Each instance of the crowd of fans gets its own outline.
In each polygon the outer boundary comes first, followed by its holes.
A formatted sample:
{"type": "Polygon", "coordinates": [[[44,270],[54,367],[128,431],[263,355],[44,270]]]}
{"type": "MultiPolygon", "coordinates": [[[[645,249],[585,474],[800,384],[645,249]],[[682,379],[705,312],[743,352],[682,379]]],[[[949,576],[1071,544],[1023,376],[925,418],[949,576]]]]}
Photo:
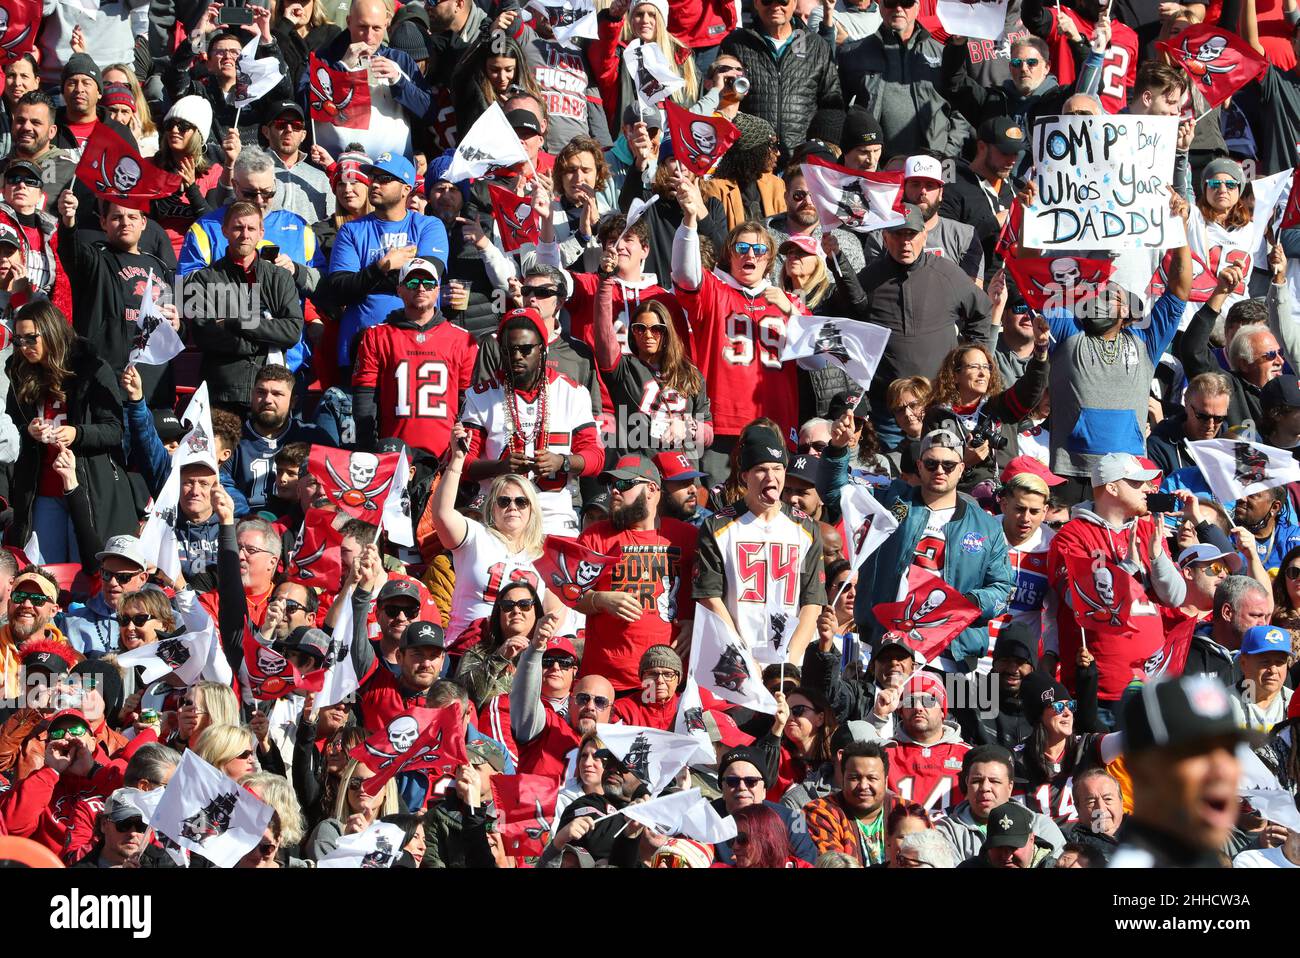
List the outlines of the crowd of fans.
{"type": "Polygon", "coordinates": [[[947,35],[933,0],[596,0],[595,5],[452,0],[276,0],[271,7],[174,0],[108,0],[91,12],[60,2],[35,23],[35,49],[6,59],[0,111],[0,295],[5,337],[0,479],[6,551],[0,552],[0,835],[32,840],[72,867],[177,867],[148,802],[189,751],[275,810],[241,867],[311,867],[380,821],[401,828],[403,867],[907,867],[1300,866],[1297,652],[1300,648],[1300,482],[1218,502],[1189,444],[1226,437],[1300,450],[1300,335],[1287,273],[1300,248],[1295,229],[1268,230],[1258,251],[1233,244],[1259,218],[1250,179],[1295,168],[1300,141],[1295,0],[1261,19],[1255,1],[1011,0],[999,41],[947,35]],[[1032,309],[1005,263],[1012,206],[1036,201],[1026,184],[1034,126],[1048,116],[1122,113],[1182,116],[1169,212],[1187,224],[1187,244],[1161,252],[1163,286],[1144,306],[1114,281],[1088,307],[1032,309]],[[695,787],[736,830],[725,842],[665,834],[614,813],[651,797],[650,783],[601,737],[609,724],[681,732],[688,684],[713,756],[696,755],[661,795],[695,787]],[[364,741],[416,707],[460,709],[469,760],[454,770],[400,772],[371,796],[364,741]],[[902,222],[871,232],[822,227],[806,163],[902,174],[902,222]],[[686,110],[731,121],[739,136],[702,177],[675,150],[664,113],[646,107],[626,50],[656,45],[686,110]],[[1216,107],[1158,44],[1204,23],[1226,28],[1270,61],[1259,78],[1216,107]],[[871,382],[783,358],[788,324],[807,314],[884,327],[890,334],[871,382]],[[931,572],[976,610],[973,621],[931,655],[876,610],[906,597],[913,569],[931,572]],[[104,127],[180,187],[144,204],[115,203],[77,171],[104,127]],[[779,649],[760,677],[774,706],[739,705],[691,645],[705,612],[747,647],[779,649]],[[498,828],[493,779],[545,775],[560,788],[537,854],[516,854],[498,828]],[[456,144],[498,107],[528,160],[452,182],[456,144]],[[202,677],[147,680],[125,653],[211,627],[216,638],[202,677]],[[337,702],[303,689],[268,697],[254,661],[270,649],[304,676],[350,664],[359,686],[337,702]],[[402,543],[367,490],[376,464],[397,452],[412,538],[402,543]],[[614,561],[567,593],[538,563],[573,538],[614,561]],[[366,75],[369,116],[325,118],[325,69],[366,75]],[[846,499],[863,488],[896,525],[861,563],[846,499]],[[161,366],[137,361],[146,296],[186,348],[161,366]],[[1080,627],[1077,562],[1092,562],[1114,629],[1080,627]],[[301,575],[308,527],[326,515],[322,565],[339,569],[319,587],[301,575]],[[247,57],[275,60],[278,84],[240,107],[247,57]],[[519,244],[498,189],[538,216],[537,239],[519,244]],[[161,547],[141,530],[170,485],[179,490],[161,547]],[[1190,634],[1180,675],[1151,665],[1179,628],[1190,634]],[[205,384],[211,436],[184,412],[205,384]],[[328,487],[324,449],[357,469],[328,487]],[[1285,795],[1286,815],[1244,792],[1285,795]]]}

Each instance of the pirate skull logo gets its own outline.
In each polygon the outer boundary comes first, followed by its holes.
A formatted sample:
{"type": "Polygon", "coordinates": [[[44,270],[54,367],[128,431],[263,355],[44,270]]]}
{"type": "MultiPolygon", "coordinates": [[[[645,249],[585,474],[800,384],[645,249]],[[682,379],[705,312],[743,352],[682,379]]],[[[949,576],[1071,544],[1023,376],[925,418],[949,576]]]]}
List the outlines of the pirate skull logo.
{"type": "Polygon", "coordinates": [[[395,754],[402,754],[411,748],[419,734],[418,722],[414,717],[407,715],[396,717],[387,727],[387,736],[395,754]]]}
{"type": "Polygon", "coordinates": [[[346,109],[352,102],[354,91],[351,87],[340,101],[335,102],[331,73],[323,65],[315,71],[310,84],[311,106],[312,111],[322,112],[341,121],[347,121],[346,109]]]}
{"type": "Polygon", "coordinates": [[[257,668],[266,676],[275,676],[284,671],[288,664],[288,660],[268,647],[261,647],[256,651],[257,668]]]}
{"type": "Polygon", "coordinates": [[[751,678],[748,666],[739,649],[729,644],[724,650],[718,661],[711,670],[714,676],[715,683],[718,687],[739,693],[743,692],[746,682],[751,678]]]}
{"type": "Polygon", "coordinates": [[[1050,262],[1050,271],[1054,282],[1065,288],[1073,287],[1082,283],[1083,279],[1079,265],[1076,259],[1069,257],[1060,257],[1050,262]]]}
{"type": "Polygon", "coordinates": [[[1214,76],[1229,73],[1235,68],[1235,64],[1219,62],[1228,48],[1227,38],[1220,36],[1211,36],[1204,41],[1194,53],[1190,50],[1187,38],[1183,40],[1180,51],[1184,59],[1184,67],[1190,75],[1208,87],[1213,85],[1214,76]]]}
{"type": "Polygon", "coordinates": [[[326,471],[339,489],[338,498],[343,505],[353,508],[362,508],[367,511],[378,511],[379,505],[374,501],[384,494],[393,481],[394,476],[390,476],[372,490],[370,486],[376,476],[380,463],[379,457],[372,453],[354,452],[349,454],[348,471],[349,478],[345,481],[338,473],[330,459],[325,460],[326,471]]]}
{"type": "Polygon", "coordinates": [[[930,618],[933,613],[940,611],[947,595],[942,588],[934,588],[926,596],[919,606],[916,605],[918,594],[910,594],[901,616],[892,620],[893,627],[898,631],[911,632],[923,628],[933,628],[947,623],[952,615],[946,615],[936,618],[930,618]]]}
{"type": "Polygon", "coordinates": [[[533,820],[535,824],[524,826],[524,832],[530,839],[537,840],[550,832],[550,821],[546,818],[545,811],[540,799],[534,799],[534,806],[535,815],[533,820]]]}
{"type": "Polygon", "coordinates": [[[122,195],[128,194],[139,183],[142,173],[141,167],[138,160],[130,156],[123,156],[118,159],[116,165],[111,171],[107,170],[107,153],[105,152],[98,161],[91,165],[100,172],[96,184],[96,191],[107,194],[116,193],[122,195]]]}
{"type": "Polygon", "coordinates": [[[1098,622],[1104,622],[1113,627],[1121,624],[1119,613],[1119,605],[1116,599],[1114,575],[1110,568],[1103,564],[1098,564],[1092,571],[1092,581],[1095,598],[1085,590],[1076,588],[1076,592],[1090,610],[1086,614],[1089,619],[1098,622]]]}
{"type": "Polygon", "coordinates": [[[862,181],[855,177],[841,185],[841,191],[836,201],[835,215],[843,221],[846,226],[855,226],[860,225],[866,220],[869,206],[869,201],[862,191],[862,181]]]}
{"type": "MultiPolygon", "coordinates": [[[[14,49],[22,44],[31,33],[32,25],[27,25],[17,35],[0,43],[0,48],[11,54],[14,49]]],[[[4,38],[10,27],[10,14],[6,8],[0,6],[0,38],[4,38]]]]}

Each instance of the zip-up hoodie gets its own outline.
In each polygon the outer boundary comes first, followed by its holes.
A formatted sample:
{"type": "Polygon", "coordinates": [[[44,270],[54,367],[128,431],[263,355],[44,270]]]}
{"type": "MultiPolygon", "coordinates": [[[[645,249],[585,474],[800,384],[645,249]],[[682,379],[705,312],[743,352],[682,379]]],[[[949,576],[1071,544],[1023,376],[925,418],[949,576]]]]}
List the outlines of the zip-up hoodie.
{"type": "MultiPolygon", "coordinates": [[[[986,836],[985,827],[975,822],[968,799],[954,807],[945,817],[938,821],[935,827],[952,845],[956,852],[956,860],[960,862],[977,856],[983,847],[986,836]]],[[[1064,835],[1052,819],[1034,811],[1033,830],[1034,838],[1050,844],[1053,857],[1059,855],[1066,842],[1064,835]]]]}

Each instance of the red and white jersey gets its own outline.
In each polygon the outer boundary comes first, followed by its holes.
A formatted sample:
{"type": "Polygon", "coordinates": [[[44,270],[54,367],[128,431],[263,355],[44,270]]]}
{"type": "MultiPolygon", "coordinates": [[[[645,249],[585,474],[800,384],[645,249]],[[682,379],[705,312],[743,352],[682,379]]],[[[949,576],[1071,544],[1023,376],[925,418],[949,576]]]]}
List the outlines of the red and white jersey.
{"type": "Polygon", "coordinates": [[[698,291],[675,287],[676,296],[685,311],[691,330],[692,360],[704,375],[711,399],[715,434],[737,437],[745,425],[758,417],[769,417],[781,425],[783,437],[798,424],[798,390],[796,364],[780,361],[786,340],[786,315],[762,295],[768,283],[749,289],[740,286],[731,275],[715,269],[704,274],[698,291]]]}
{"type": "Polygon", "coordinates": [[[353,375],[354,387],[375,388],[378,438],[399,437],[409,446],[443,456],[449,443],[452,425],[459,411],[459,397],[471,387],[478,345],[469,332],[444,320],[421,329],[399,315],[364,331],[359,345],[353,375]]]}
{"type": "Polygon", "coordinates": [[[933,818],[935,812],[945,813],[964,799],[960,778],[963,758],[972,746],[961,741],[950,728],[945,734],[944,739],[935,745],[925,746],[913,742],[896,740],[889,743],[888,787],[901,798],[918,803],[931,812],[933,818]]]}
{"type": "Polygon", "coordinates": [[[989,624],[989,647],[978,663],[978,672],[985,673],[991,670],[991,653],[1000,630],[1007,622],[1018,621],[1030,627],[1035,635],[1042,635],[1043,649],[1055,651],[1057,646],[1056,631],[1055,595],[1051,590],[1048,575],[1048,553],[1055,531],[1044,524],[1020,546],[1008,546],[1008,554],[1015,583],[1015,587],[1008,604],[1008,610],[992,619],[989,624]],[[1048,606],[1049,600],[1052,604],[1049,615],[1048,606]]]}
{"type": "MultiPolygon", "coordinates": [[[[1098,97],[1104,109],[1111,114],[1121,113],[1127,104],[1129,91],[1135,83],[1138,58],[1138,42],[1136,33],[1125,24],[1112,20],[1112,39],[1103,59],[1098,97]]],[[[1062,34],[1053,18],[1048,40],[1051,45],[1052,67],[1058,81],[1063,87],[1075,82],[1077,72],[1068,39],[1062,34]]],[[[1070,7],[1060,7],[1075,23],[1083,39],[1091,40],[1096,26],[1070,7]]]]}
{"type": "MultiPolygon", "coordinates": [[[[536,442],[542,408],[542,390],[531,394],[513,391],[500,383],[480,383],[466,395],[461,419],[471,431],[471,445],[467,460],[508,458],[513,442],[522,442],[524,454],[531,456],[543,450],[562,455],[577,453],[583,456],[588,474],[596,475],[603,465],[603,452],[593,418],[590,392],[564,375],[548,368],[546,374],[544,435],[536,442]]],[[[531,476],[539,491],[544,523],[547,533],[577,535],[578,527],[573,501],[579,475],[562,473],[552,476],[531,476]]],[[[493,480],[481,482],[481,489],[486,494],[493,480]]]]}
{"type": "Polygon", "coordinates": [[[455,649],[457,641],[469,624],[490,614],[501,587],[511,581],[528,581],[543,598],[546,592],[543,580],[534,568],[533,559],[525,552],[511,552],[504,541],[480,523],[468,518],[466,537],[452,552],[455,580],[449,623],[446,632],[449,648],[455,649]]]}

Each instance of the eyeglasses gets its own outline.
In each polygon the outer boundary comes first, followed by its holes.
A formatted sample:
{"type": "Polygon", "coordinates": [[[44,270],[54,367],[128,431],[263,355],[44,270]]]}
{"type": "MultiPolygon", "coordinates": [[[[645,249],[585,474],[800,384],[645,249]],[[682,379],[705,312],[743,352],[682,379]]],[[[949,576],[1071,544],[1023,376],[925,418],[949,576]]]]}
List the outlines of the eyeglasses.
{"type": "Polygon", "coordinates": [[[532,609],[535,604],[535,600],[530,597],[515,600],[505,599],[499,600],[499,606],[501,610],[507,612],[516,610],[527,611],[532,609]]]}
{"type": "Polygon", "coordinates": [[[757,256],[762,256],[767,254],[769,250],[769,245],[762,243],[737,242],[733,244],[733,249],[735,253],[743,255],[751,252],[757,256]]]}
{"type": "Polygon", "coordinates": [[[575,693],[574,698],[575,704],[580,707],[585,707],[590,704],[594,703],[598,710],[602,710],[607,709],[610,705],[610,699],[604,696],[594,696],[588,693],[583,692],[581,693],[575,693]]]}
{"type": "Polygon", "coordinates": [[[42,184],[40,180],[29,175],[18,173],[5,176],[5,181],[6,185],[39,188],[42,184]]]}
{"type": "Polygon", "coordinates": [[[164,126],[174,128],[181,132],[186,134],[197,129],[195,125],[179,118],[173,118],[166,121],[164,126]]]}
{"type": "Polygon", "coordinates": [[[211,51],[212,55],[218,59],[237,59],[241,53],[241,48],[233,48],[215,49],[211,51]]]}
{"type": "Polygon", "coordinates": [[[801,203],[805,201],[809,198],[809,192],[805,190],[796,190],[791,193],[792,200],[796,203],[801,203]]]}
{"type": "Polygon", "coordinates": [[[670,669],[653,669],[642,673],[641,679],[649,679],[657,683],[662,682],[666,683],[672,680],[679,678],[679,674],[675,671],[670,669]]]}
{"type": "Polygon", "coordinates": [[[259,198],[269,200],[273,198],[276,192],[274,188],[265,190],[252,188],[241,188],[239,191],[241,198],[248,200],[259,198]]]}
{"type": "Polygon", "coordinates": [[[1225,421],[1227,417],[1226,415],[1215,415],[1202,412],[1189,405],[1188,408],[1191,411],[1198,421],[1206,423],[1219,423],[1225,421]]]}
{"type": "Polygon", "coordinates": [[[77,737],[89,734],[89,728],[84,724],[76,724],[48,730],[48,738],[53,741],[60,741],[69,736],[77,737]]]}
{"type": "Polygon", "coordinates": [[[249,545],[243,544],[238,545],[238,552],[242,555],[251,555],[260,553],[270,555],[279,555],[270,550],[249,545]]]}
{"type": "Polygon", "coordinates": [[[113,822],[114,826],[119,832],[138,833],[144,833],[149,829],[140,817],[136,817],[120,822],[113,822]]]}
{"type": "Polygon", "coordinates": [[[1227,179],[1211,179],[1206,181],[1206,185],[1212,189],[1216,189],[1225,188],[1229,190],[1237,190],[1241,187],[1238,181],[1227,179]]]}
{"type": "Polygon", "coordinates": [[[512,497],[503,495],[499,495],[496,499],[496,508],[503,510],[513,505],[517,509],[521,511],[530,508],[530,502],[526,497],[522,496],[512,497]]]}
{"type": "Polygon", "coordinates": [[[1023,66],[1032,68],[1038,66],[1041,60],[1035,57],[1027,58],[1018,58],[1014,57],[1010,59],[1010,66],[1014,68],[1019,68],[1023,66]]]}
{"type": "Polygon", "coordinates": [[[547,299],[556,297],[560,294],[558,287],[552,286],[523,286],[521,289],[521,295],[526,298],[531,297],[538,299],[547,299]]]}
{"type": "Polygon", "coordinates": [[[402,285],[407,289],[414,291],[421,290],[432,291],[438,289],[440,285],[438,279],[426,278],[417,278],[413,277],[404,281],[402,285]]]}
{"type": "Polygon", "coordinates": [[[15,606],[20,605],[25,602],[29,602],[34,608],[39,608],[51,601],[47,596],[41,593],[36,593],[24,591],[15,591],[11,593],[11,600],[15,606]]]}
{"type": "Polygon", "coordinates": [[[986,363],[964,363],[959,368],[966,371],[981,372],[988,372],[991,370],[991,366],[986,363]]]}
{"type": "Polygon", "coordinates": [[[666,325],[661,323],[655,324],[633,323],[631,329],[634,334],[641,335],[648,335],[653,334],[661,337],[666,334],[666,325]]]}
{"type": "Polygon", "coordinates": [[[1061,701],[1054,701],[1051,705],[1054,714],[1058,716],[1063,714],[1067,710],[1073,713],[1076,708],[1076,700],[1065,700],[1061,701]]]}
{"type": "Polygon", "coordinates": [[[648,480],[637,478],[619,479],[611,483],[611,488],[620,493],[625,493],[631,490],[640,484],[647,483],[648,480]]]}
{"type": "Polygon", "coordinates": [[[116,618],[119,626],[124,627],[131,625],[137,628],[141,628],[154,618],[149,613],[138,613],[136,614],[118,614],[116,618]]]}
{"type": "Polygon", "coordinates": [[[382,607],[385,614],[390,618],[404,617],[409,620],[414,620],[418,612],[418,606],[413,607],[406,604],[389,603],[382,607]]]}
{"type": "Polygon", "coordinates": [[[275,129],[282,131],[287,129],[296,132],[303,131],[305,127],[304,121],[298,120],[278,119],[272,124],[275,129]]]}
{"type": "Polygon", "coordinates": [[[563,655],[558,656],[544,656],[542,660],[542,665],[544,670],[554,668],[567,669],[576,667],[576,662],[571,656],[563,655]]]}
{"type": "Polygon", "coordinates": [[[41,333],[32,333],[30,334],[15,334],[13,338],[15,344],[22,348],[34,348],[41,337],[41,333]]]}
{"type": "Polygon", "coordinates": [[[891,413],[895,415],[901,414],[905,412],[914,415],[918,415],[923,411],[925,404],[918,400],[891,408],[891,413]]]}
{"type": "Polygon", "coordinates": [[[956,460],[952,461],[944,460],[924,459],[920,462],[927,470],[932,472],[941,470],[946,474],[955,470],[962,463],[956,460]]]}
{"type": "Polygon", "coordinates": [[[727,775],[722,778],[723,783],[728,787],[734,790],[739,788],[743,784],[747,789],[752,790],[756,788],[763,780],[761,776],[747,776],[727,775]]]}
{"type": "Polygon", "coordinates": [[[127,571],[113,572],[106,570],[101,570],[101,576],[106,581],[110,580],[119,585],[124,585],[128,583],[132,580],[145,573],[144,569],[136,571],[127,571]]]}
{"type": "Polygon", "coordinates": [[[517,354],[523,357],[529,356],[534,350],[538,348],[540,344],[508,344],[507,351],[513,354],[517,354]]]}
{"type": "Polygon", "coordinates": [[[1292,581],[1300,581],[1300,566],[1290,566],[1285,571],[1286,578],[1292,581]]]}

